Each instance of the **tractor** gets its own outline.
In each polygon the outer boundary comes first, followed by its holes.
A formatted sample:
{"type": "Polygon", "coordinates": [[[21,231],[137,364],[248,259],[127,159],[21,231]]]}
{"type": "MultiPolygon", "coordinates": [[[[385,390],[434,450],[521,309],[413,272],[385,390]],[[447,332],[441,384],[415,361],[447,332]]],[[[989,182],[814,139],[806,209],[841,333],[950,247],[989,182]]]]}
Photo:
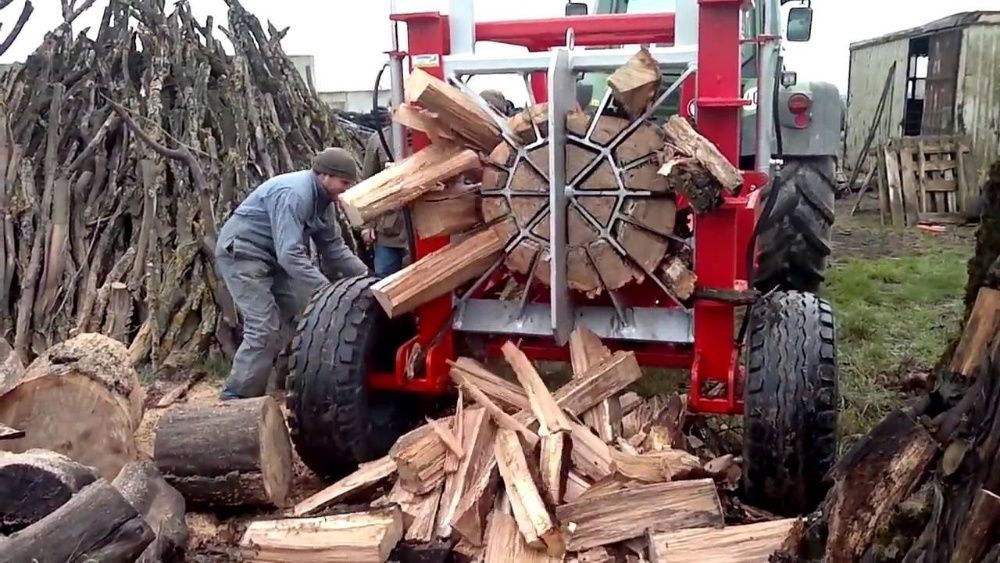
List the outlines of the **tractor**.
{"type": "MultiPolygon", "coordinates": [[[[676,0],[673,12],[586,13],[571,2],[563,18],[476,22],[471,1],[451,0],[449,12],[391,13],[394,42],[389,64],[394,106],[403,102],[404,67],[419,68],[459,86],[480,73],[522,76],[530,101],[548,103],[549,144],[558,148],[572,141],[559,120],[580,104],[581,85],[624,64],[637,49],[622,46],[647,44],[669,83],[640,121],[668,111],[692,118],[700,134],[712,142],[730,162],[741,165],[743,185],[708,213],[692,215],[686,244],[699,285],[693,299],[682,302],[662,293],[655,279],[591,301],[565,285],[565,264],[553,259],[549,286],[541,296],[512,303],[486,287],[487,274],[462,289],[421,306],[413,315],[390,320],[368,289],[379,280],[364,276],[341,280],[318,292],[302,315],[290,356],[287,395],[290,431],[299,456],[315,473],[334,478],[386,453],[400,435],[451,389],[448,362],[462,355],[496,358],[504,341],[514,340],[533,361],[567,361],[569,334],[578,323],[589,327],[611,348],[634,351],[642,366],[691,370],[687,408],[694,413],[743,416],[743,497],[750,503],[782,514],[800,514],[814,508],[825,494],[826,476],[837,454],[838,388],[834,312],[816,293],[827,254],[833,196],[826,145],[817,140],[827,135],[826,91],[821,87],[792,92],[780,82],[780,0],[676,0]],[[741,77],[751,50],[756,62],[756,109],[750,115],[741,77]],[[476,53],[476,42],[500,42],[527,48],[522,55],[499,57],[476,53]],[[399,48],[402,29],[407,34],[406,53],[399,48]]],[[[550,164],[548,206],[557,211],[575,197],[564,170],[550,164]]],[[[398,123],[394,125],[392,154],[399,159],[430,142],[421,133],[404,131],[398,123]]],[[[813,13],[808,5],[788,11],[791,39],[808,38],[813,13]]],[[[553,256],[565,251],[565,213],[552,212],[549,226],[553,256]]],[[[410,234],[414,260],[443,247],[449,238],[420,239],[410,234]]],[[[612,104],[610,93],[597,94],[597,114],[612,104]]]]}

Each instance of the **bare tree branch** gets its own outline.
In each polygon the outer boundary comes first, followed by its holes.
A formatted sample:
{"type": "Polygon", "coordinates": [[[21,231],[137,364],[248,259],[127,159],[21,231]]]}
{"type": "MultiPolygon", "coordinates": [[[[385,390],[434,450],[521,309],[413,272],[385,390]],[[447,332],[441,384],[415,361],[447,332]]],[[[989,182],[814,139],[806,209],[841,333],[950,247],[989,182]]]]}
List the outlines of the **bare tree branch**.
{"type": "MultiPolygon", "coordinates": [[[[0,45],[0,57],[8,50],[19,35],[30,16],[33,12],[34,8],[30,0],[26,0],[19,17],[13,29],[4,41],[0,45]]],[[[0,9],[7,6],[12,0],[0,0],[0,9]]]]}

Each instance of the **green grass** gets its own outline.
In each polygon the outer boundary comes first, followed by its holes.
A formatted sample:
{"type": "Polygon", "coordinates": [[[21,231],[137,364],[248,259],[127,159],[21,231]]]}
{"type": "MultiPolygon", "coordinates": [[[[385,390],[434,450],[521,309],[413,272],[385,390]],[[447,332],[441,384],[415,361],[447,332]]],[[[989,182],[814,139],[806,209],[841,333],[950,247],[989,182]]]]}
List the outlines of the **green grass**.
{"type": "Polygon", "coordinates": [[[841,430],[848,444],[854,437],[865,433],[887,413],[905,403],[908,397],[900,385],[909,371],[929,371],[960,324],[963,309],[962,298],[966,276],[965,269],[970,252],[947,248],[929,248],[916,255],[875,259],[848,258],[837,261],[830,269],[823,293],[833,304],[838,324],[838,347],[842,403],[841,430]]]}

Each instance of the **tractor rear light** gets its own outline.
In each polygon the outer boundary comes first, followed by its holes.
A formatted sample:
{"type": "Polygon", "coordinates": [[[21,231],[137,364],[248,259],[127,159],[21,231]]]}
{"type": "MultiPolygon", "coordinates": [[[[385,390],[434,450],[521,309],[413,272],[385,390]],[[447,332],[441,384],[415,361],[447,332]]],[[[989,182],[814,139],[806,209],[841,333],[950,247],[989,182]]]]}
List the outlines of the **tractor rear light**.
{"type": "Polygon", "coordinates": [[[788,104],[789,111],[795,114],[801,114],[807,112],[811,106],[811,100],[805,94],[797,93],[789,97],[788,104]]]}
{"type": "Polygon", "coordinates": [[[805,113],[798,113],[794,118],[796,126],[800,128],[804,128],[808,126],[810,121],[809,114],[805,113]]]}

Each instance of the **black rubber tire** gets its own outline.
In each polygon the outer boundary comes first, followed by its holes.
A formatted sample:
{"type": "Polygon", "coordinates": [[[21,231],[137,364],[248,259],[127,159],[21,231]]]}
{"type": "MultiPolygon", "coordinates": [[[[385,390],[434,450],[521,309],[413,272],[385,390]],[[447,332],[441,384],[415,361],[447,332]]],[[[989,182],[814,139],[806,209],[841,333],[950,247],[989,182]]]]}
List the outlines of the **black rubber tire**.
{"type": "Polygon", "coordinates": [[[752,505],[785,515],[803,514],[812,510],[821,502],[828,488],[825,476],[835,462],[838,445],[838,387],[835,320],[830,305],[814,294],[794,291],[784,292],[775,291],[753,305],[750,323],[746,381],[744,388],[744,467],[743,490],[745,498],[752,505]]]}
{"type": "Polygon", "coordinates": [[[357,277],[343,279],[317,292],[302,315],[292,347],[286,397],[290,434],[297,452],[308,467],[323,477],[336,478],[354,470],[357,464],[384,456],[398,437],[412,426],[416,413],[413,398],[391,393],[370,391],[365,384],[370,369],[390,369],[397,344],[393,341],[390,321],[369,290],[376,278],[357,277]]]}
{"type": "Polygon", "coordinates": [[[785,290],[816,291],[824,280],[827,259],[831,252],[831,244],[836,186],[834,178],[835,162],[833,157],[788,157],[774,183],[766,188],[762,195],[762,201],[766,202],[771,189],[777,190],[775,203],[758,236],[755,286],[762,291],[769,291],[776,288],[785,290]]]}

